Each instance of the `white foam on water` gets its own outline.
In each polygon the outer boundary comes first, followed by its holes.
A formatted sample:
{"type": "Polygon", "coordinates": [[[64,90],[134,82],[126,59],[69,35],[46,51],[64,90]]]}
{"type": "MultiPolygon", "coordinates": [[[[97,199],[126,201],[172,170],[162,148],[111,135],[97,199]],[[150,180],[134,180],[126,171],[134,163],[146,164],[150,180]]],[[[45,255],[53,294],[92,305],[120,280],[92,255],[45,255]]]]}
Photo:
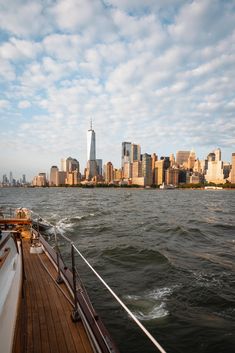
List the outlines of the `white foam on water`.
{"type": "Polygon", "coordinates": [[[173,290],[178,286],[172,286],[171,288],[167,287],[159,288],[146,292],[141,295],[126,295],[125,298],[126,302],[131,304],[134,308],[132,310],[134,314],[139,320],[148,321],[156,319],[162,318],[168,315],[169,313],[166,307],[166,302],[168,298],[173,292],[173,290]]]}
{"type": "Polygon", "coordinates": [[[171,293],[172,295],[173,290],[175,287],[170,288],[168,287],[162,287],[164,288],[159,288],[155,289],[147,294],[146,293],[146,297],[152,299],[159,300],[165,297],[170,295],[171,293]]]}
{"type": "Polygon", "coordinates": [[[58,230],[62,232],[62,233],[69,229],[71,229],[73,227],[73,223],[68,222],[70,223],[65,222],[69,220],[68,218],[64,218],[64,219],[59,220],[56,225],[57,229],[60,229],[58,230]]]}
{"type": "Polygon", "coordinates": [[[156,319],[162,318],[168,315],[170,313],[165,309],[166,305],[163,301],[160,305],[155,305],[152,310],[147,313],[141,312],[143,311],[135,312],[134,313],[134,314],[139,320],[144,321],[148,321],[156,319]]]}

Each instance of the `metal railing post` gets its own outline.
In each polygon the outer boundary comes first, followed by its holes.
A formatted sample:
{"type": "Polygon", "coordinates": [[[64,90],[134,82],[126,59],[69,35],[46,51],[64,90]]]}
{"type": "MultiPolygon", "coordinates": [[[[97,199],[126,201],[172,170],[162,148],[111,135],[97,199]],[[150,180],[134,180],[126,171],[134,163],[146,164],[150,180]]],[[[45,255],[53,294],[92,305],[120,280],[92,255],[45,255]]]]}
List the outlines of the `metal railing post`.
{"type": "Polygon", "coordinates": [[[74,301],[74,308],[71,315],[73,321],[75,322],[79,320],[80,318],[80,316],[78,310],[77,292],[76,274],[75,261],[74,250],[74,246],[72,242],[71,245],[71,251],[72,267],[73,283],[74,301]]]}
{"type": "Polygon", "coordinates": [[[56,227],[54,227],[55,242],[56,244],[55,248],[56,250],[57,266],[57,277],[56,281],[59,285],[60,284],[64,282],[61,275],[60,266],[59,251],[57,237],[56,227]]]}

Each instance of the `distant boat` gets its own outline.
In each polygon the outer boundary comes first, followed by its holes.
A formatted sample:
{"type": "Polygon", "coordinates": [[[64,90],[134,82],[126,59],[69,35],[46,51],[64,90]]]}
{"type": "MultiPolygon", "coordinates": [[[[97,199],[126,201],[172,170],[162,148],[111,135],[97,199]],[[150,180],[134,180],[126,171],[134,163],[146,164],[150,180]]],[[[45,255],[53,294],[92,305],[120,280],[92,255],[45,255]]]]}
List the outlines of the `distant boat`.
{"type": "Polygon", "coordinates": [[[215,186],[205,186],[205,188],[203,189],[208,190],[223,190],[223,187],[215,186]]]}

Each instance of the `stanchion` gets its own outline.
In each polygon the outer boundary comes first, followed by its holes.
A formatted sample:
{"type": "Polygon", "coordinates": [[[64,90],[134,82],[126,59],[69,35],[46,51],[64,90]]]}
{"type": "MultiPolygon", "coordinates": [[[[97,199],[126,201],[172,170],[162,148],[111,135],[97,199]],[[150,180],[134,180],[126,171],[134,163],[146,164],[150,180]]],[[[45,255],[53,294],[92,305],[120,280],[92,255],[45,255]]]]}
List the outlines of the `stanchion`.
{"type": "Polygon", "coordinates": [[[79,320],[80,320],[80,316],[78,310],[77,293],[76,273],[75,263],[74,248],[73,243],[71,243],[71,244],[71,249],[72,267],[73,283],[74,301],[74,308],[71,315],[73,321],[75,322],[79,320]]]}

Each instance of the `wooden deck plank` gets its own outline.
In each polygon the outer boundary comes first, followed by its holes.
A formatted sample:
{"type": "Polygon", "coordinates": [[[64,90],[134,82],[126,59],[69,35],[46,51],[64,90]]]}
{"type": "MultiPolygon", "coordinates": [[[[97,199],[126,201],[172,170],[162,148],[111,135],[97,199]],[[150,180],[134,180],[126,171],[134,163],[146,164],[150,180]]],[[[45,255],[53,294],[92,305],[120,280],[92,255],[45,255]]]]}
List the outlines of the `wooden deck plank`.
{"type": "Polygon", "coordinates": [[[46,289],[42,286],[42,282],[41,271],[37,272],[36,261],[33,264],[32,268],[34,273],[37,273],[37,281],[36,286],[34,285],[35,292],[36,294],[34,300],[36,300],[38,307],[38,314],[40,331],[41,343],[41,350],[46,353],[50,353],[51,351],[49,341],[49,337],[50,333],[48,331],[48,327],[46,318],[46,314],[49,310],[47,303],[47,298],[45,297],[45,293],[47,293],[43,290],[46,289]]]}
{"type": "MultiPolygon", "coordinates": [[[[59,299],[58,308],[63,311],[63,316],[65,319],[70,331],[71,335],[70,343],[72,338],[75,348],[75,353],[92,353],[93,351],[91,347],[91,345],[86,345],[87,339],[87,334],[84,327],[83,323],[80,321],[75,324],[72,322],[71,318],[72,308],[69,302],[68,305],[63,305],[63,302],[61,296],[57,298],[59,299]]],[[[46,265],[51,266],[49,260],[50,259],[45,259],[45,261],[46,265]]],[[[66,287],[63,283],[60,285],[62,289],[66,291],[66,287]]],[[[54,268],[53,274],[56,279],[57,274],[54,268]]],[[[73,300],[72,296],[69,296],[72,301],[74,301],[73,300]]],[[[69,350],[69,352],[73,352],[73,350],[69,350]]]]}
{"type": "MultiPolygon", "coordinates": [[[[86,345],[83,343],[82,338],[82,337],[84,331],[86,336],[87,337],[84,327],[81,321],[77,322],[75,326],[71,319],[71,308],[65,306],[63,307],[64,315],[66,318],[66,324],[68,325],[71,335],[71,340],[73,340],[75,349],[75,353],[86,353],[86,345]]],[[[62,305],[62,304],[63,303],[59,304],[62,305]]]]}
{"type": "MultiPolygon", "coordinates": [[[[71,319],[72,306],[66,299],[54,282],[50,277],[40,262],[40,258],[44,261],[50,272],[56,278],[56,272],[50,261],[45,254],[39,255],[29,253],[30,244],[28,239],[23,239],[26,278],[24,290],[25,290],[25,295],[19,318],[17,321],[17,327],[13,352],[14,353],[92,353],[92,349],[88,338],[82,323],[73,323],[71,319]],[[26,332],[25,343],[26,347],[23,348],[21,331],[26,325],[26,332]],[[26,318],[22,319],[24,314],[26,318]]],[[[62,285],[63,289],[66,286],[62,285]]]]}
{"type": "MultiPolygon", "coordinates": [[[[62,328],[62,324],[61,320],[58,320],[58,314],[56,309],[57,293],[56,285],[55,284],[43,268],[37,255],[30,255],[36,257],[37,269],[38,267],[45,271],[40,271],[40,277],[38,278],[37,285],[42,286],[44,290],[39,294],[43,296],[43,301],[45,308],[41,309],[51,314],[51,319],[47,322],[50,333],[50,340],[47,341],[51,348],[52,352],[69,352],[67,347],[65,337],[62,328]]],[[[46,255],[42,255],[43,261],[47,261],[46,255]]],[[[65,318],[61,317],[62,321],[65,318]]]]}
{"type": "MultiPolygon", "coordinates": [[[[70,330],[68,330],[67,319],[66,314],[65,316],[63,308],[59,299],[58,293],[54,293],[54,295],[53,300],[55,301],[55,305],[57,312],[58,318],[61,324],[61,328],[67,348],[68,352],[75,353],[76,353],[76,349],[73,342],[70,330]]],[[[70,306],[70,314],[72,308],[70,306]]],[[[72,319],[70,318],[69,318],[70,320],[72,319]]]]}

